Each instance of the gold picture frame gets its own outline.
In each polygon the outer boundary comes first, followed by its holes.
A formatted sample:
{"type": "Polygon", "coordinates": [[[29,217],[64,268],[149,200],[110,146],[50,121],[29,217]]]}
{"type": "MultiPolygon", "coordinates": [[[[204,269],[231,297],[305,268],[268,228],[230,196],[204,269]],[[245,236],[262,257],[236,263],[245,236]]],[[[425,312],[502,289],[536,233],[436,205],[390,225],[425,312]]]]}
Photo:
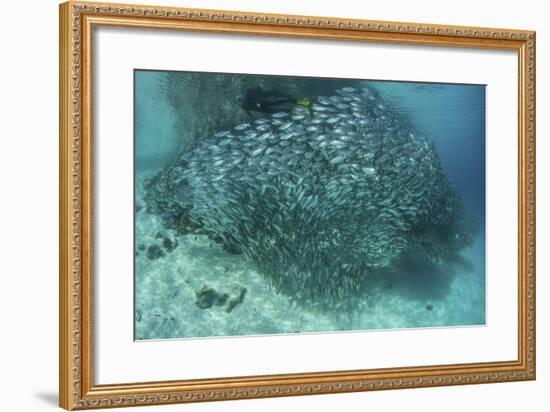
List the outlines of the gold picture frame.
{"type": "Polygon", "coordinates": [[[514,381],[535,379],[535,32],[531,31],[389,22],[317,17],[282,15],[69,1],[60,5],[60,287],[59,318],[60,326],[59,405],[69,410],[287,396],[514,381]],[[94,174],[92,53],[95,28],[104,26],[276,36],[470,48],[510,50],[517,53],[518,63],[518,206],[519,214],[518,241],[518,349],[517,360],[512,361],[356,370],[241,377],[218,377],[209,379],[104,385],[94,385],[93,287],[94,283],[93,252],[93,178],[94,174]]]}

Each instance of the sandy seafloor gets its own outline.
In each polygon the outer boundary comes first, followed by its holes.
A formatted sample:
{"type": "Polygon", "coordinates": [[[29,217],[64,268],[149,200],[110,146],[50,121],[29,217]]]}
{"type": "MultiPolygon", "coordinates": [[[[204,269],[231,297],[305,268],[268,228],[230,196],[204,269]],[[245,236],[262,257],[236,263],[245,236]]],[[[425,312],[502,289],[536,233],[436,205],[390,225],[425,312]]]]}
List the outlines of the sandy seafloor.
{"type": "Polygon", "coordinates": [[[155,172],[151,170],[136,176],[136,204],[135,313],[135,340],[203,337],[349,331],[404,328],[466,326],[485,324],[485,269],[483,236],[479,236],[474,245],[463,253],[468,263],[437,273],[408,273],[370,280],[367,294],[353,305],[353,310],[338,308],[327,311],[296,305],[287,296],[276,293],[243,255],[233,255],[223,250],[220,246],[203,235],[179,235],[174,231],[164,229],[158,216],[148,213],[143,203],[143,180],[155,172]],[[244,300],[228,313],[224,306],[213,305],[205,310],[196,305],[197,297],[195,291],[204,286],[215,289],[219,293],[227,293],[230,297],[238,295],[240,288],[247,288],[244,300]],[[166,253],[162,257],[151,259],[147,257],[147,248],[155,244],[166,253]],[[168,237],[177,242],[177,246],[170,252],[163,247],[163,237],[168,237]],[[157,238],[159,231],[164,236],[157,238]]]}

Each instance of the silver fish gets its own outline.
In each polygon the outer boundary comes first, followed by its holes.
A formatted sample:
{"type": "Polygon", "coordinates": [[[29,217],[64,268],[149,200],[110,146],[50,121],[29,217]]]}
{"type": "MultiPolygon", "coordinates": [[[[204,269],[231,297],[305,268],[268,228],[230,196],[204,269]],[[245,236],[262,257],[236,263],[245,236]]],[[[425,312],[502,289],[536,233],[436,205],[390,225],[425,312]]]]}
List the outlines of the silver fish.
{"type": "Polygon", "coordinates": [[[287,117],[290,115],[286,112],[277,112],[272,115],[272,117],[278,119],[286,117],[287,117]]]}

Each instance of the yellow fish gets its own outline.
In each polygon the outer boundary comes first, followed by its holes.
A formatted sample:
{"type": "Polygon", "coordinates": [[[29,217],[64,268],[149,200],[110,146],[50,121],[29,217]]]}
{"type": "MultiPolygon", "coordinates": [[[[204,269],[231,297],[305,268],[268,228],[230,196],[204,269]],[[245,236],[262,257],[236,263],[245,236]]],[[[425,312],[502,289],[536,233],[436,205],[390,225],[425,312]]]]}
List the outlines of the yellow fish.
{"type": "MultiPolygon", "coordinates": [[[[297,106],[303,106],[301,107],[305,108],[305,113],[310,116],[310,112],[309,107],[311,103],[311,101],[309,98],[305,97],[297,100],[296,103],[297,106]]],[[[297,111],[293,110],[293,114],[297,114],[297,111]]]]}

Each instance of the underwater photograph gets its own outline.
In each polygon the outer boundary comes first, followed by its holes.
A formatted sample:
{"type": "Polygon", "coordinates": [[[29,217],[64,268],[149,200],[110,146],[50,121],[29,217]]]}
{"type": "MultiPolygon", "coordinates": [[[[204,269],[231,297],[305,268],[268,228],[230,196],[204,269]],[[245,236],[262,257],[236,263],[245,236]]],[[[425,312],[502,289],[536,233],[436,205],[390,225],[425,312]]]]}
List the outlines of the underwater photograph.
{"type": "Polygon", "coordinates": [[[486,319],[485,226],[485,183],[486,85],[175,71],[134,70],[134,340],[344,332],[415,328],[485,326],[486,319]]]}

